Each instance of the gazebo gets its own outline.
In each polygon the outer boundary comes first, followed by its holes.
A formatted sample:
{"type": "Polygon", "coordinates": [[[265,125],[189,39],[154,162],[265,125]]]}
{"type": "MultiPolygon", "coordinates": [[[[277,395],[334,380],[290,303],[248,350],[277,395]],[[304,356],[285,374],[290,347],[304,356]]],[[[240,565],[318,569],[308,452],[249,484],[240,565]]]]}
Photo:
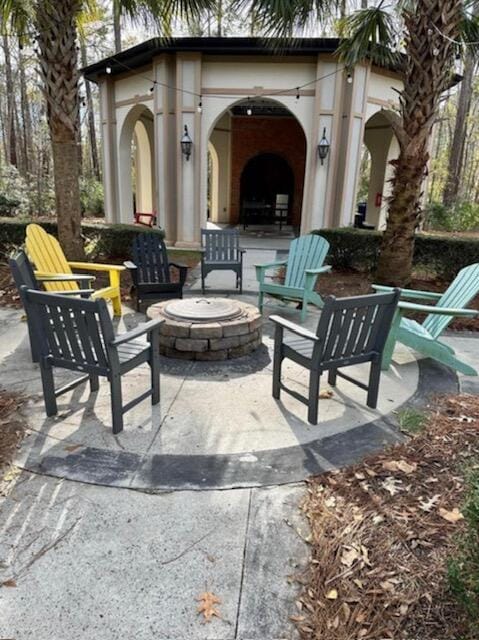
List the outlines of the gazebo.
{"type": "Polygon", "coordinates": [[[331,38],[304,38],[278,49],[262,38],[174,38],[167,41],[155,38],[85,68],[84,77],[99,84],[106,216],[109,222],[132,223],[134,212],[155,212],[170,244],[182,247],[198,247],[201,229],[208,221],[237,225],[247,204],[270,207],[279,196],[288,208],[288,222],[304,234],[315,228],[349,226],[354,218],[363,144],[370,153],[370,172],[366,222],[376,228],[383,227],[391,160],[398,156],[398,145],[390,123],[396,116],[397,96],[402,87],[399,71],[366,62],[349,72],[334,55],[340,40],[331,38]]]}

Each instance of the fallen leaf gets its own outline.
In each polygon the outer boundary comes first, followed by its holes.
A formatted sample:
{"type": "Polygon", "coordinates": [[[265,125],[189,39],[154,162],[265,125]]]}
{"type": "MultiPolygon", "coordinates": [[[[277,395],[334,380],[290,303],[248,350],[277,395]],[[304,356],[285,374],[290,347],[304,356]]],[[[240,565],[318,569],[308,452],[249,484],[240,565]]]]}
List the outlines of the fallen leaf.
{"type": "Polygon", "coordinates": [[[324,504],[325,504],[326,507],[332,507],[336,506],[336,499],[334,496],[330,496],[330,497],[326,499],[324,504]]]}
{"type": "Polygon", "coordinates": [[[334,394],[333,393],[331,390],[327,389],[324,389],[320,391],[319,395],[319,399],[328,399],[332,398],[334,394]]]}
{"type": "Polygon", "coordinates": [[[428,500],[424,500],[420,499],[420,505],[419,503],[420,508],[424,511],[429,512],[435,504],[439,499],[441,497],[440,494],[436,494],[428,500]]]}
{"type": "Polygon", "coordinates": [[[78,449],[82,447],[82,445],[80,444],[75,444],[71,445],[64,447],[64,450],[68,452],[73,452],[78,449]]]}
{"type": "Polygon", "coordinates": [[[211,622],[212,617],[222,618],[218,610],[214,605],[221,604],[221,600],[212,592],[203,592],[196,600],[201,603],[197,608],[197,613],[203,615],[206,622],[211,622]]]}
{"type": "Polygon", "coordinates": [[[439,515],[444,519],[452,523],[456,522],[463,519],[464,517],[457,507],[456,507],[449,511],[443,508],[439,508],[439,515]]]}
{"type": "Polygon", "coordinates": [[[400,471],[406,474],[413,473],[417,468],[417,463],[409,463],[404,460],[392,460],[390,461],[386,461],[382,463],[383,468],[389,471],[394,472],[400,471]]]}
{"type": "Polygon", "coordinates": [[[331,589],[331,590],[327,592],[325,597],[330,600],[336,600],[338,597],[338,591],[335,589],[331,589]]]}
{"type": "Polygon", "coordinates": [[[2,583],[2,586],[9,587],[16,587],[17,585],[16,580],[12,578],[7,580],[2,583]]]}
{"type": "Polygon", "coordinates": [[[400,491],[402,490],[402,482],[399,480],[389,475],[380,485],[392,496],[396,495],[400,491]]]}
{"type": "Polygon", "coordinates": [[[345,548],[342,553],[341,558],[341,563],[347,567],[351,567],[355,561],[360,558],[360,554],[357,549],[353,547],[345,548]]]}

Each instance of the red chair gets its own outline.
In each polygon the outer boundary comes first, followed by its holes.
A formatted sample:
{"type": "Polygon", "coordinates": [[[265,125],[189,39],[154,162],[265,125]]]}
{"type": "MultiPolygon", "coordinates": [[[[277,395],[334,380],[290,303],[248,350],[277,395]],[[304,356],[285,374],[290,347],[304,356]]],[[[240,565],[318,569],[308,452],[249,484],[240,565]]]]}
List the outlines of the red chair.
{"type": "Polygon", "coordinates": [[[151,213],[141,212],[134,212],[134,218],[135,224],[138,224],[149,227],[155,227],[157,219],[157,215],[155,212],[151,213]]]}

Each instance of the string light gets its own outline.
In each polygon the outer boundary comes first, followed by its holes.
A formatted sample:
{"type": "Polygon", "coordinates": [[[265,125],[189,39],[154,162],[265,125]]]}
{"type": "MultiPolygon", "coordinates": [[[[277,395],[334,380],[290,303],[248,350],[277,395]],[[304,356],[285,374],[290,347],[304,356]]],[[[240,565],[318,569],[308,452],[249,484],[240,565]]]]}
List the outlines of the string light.
{"type": "Polygon", "coordinates": [[[247,115],[250,116],[252,115],[252,109],[250,105],[250,99],[248,96],[248,105],[246,111],[247,115]]]}
{"type": "Polygon", "coordinates": [[[110,66],[108,66],[105,68],[105,72],[108,74],[111,74],[112,72],[112,70],[110,66]]]}
{"type": "Polygon", "coordinates": [[[300,97],[300,90],[298,86],[296,89],[296,101],[299,101],[300,97]]]}
{"type": "Polygon", "coordinates": [[[347,81],[350,85],[353,81],[353,78],[351,73],[348,73],[347,76],[347,81]]]}
{"type": "Polygon", "coordinates": [[[151,92],[149,93],[153,93],[155,88],[154,83],[150,88],[149,90],[151,92]]]}
{"type": "Polygon", "coordinates": [[[197,112],[200,113],[202,112],[202,97],[200,94],[199,99],[199,100],[197,108],[197,112]]]}

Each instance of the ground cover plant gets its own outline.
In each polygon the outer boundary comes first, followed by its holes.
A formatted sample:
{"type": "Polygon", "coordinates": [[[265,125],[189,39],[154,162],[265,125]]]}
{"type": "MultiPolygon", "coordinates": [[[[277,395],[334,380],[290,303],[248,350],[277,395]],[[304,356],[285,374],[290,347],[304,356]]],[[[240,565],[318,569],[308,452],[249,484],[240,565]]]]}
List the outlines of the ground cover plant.
{"type": "Polygon", "coordinates": [[[438,399],[434,404],[435,409],[422,426],[413,419],[415,436],[390,450],[371,457],[362,464],[310,480],[302,509],[311,527],[311,563],[308,572],[302,577],[303,591],[296,603],[298,611],[292,616],[304,640],[413,640],[477,640],[479,633],[477,620],[479,602],[479,399],[472,394],[438,399]]]}
{"type": "Polygon", "coordinates": [[[23,400],[19,395],[8,393],[4,390],[0,390],[0,496],[3,491],[3,484],[9,481],[9,475],[11,471],[11,462],[17,449],[19,448],[25,433],[25,423],[19,412],[23,400]]]}

